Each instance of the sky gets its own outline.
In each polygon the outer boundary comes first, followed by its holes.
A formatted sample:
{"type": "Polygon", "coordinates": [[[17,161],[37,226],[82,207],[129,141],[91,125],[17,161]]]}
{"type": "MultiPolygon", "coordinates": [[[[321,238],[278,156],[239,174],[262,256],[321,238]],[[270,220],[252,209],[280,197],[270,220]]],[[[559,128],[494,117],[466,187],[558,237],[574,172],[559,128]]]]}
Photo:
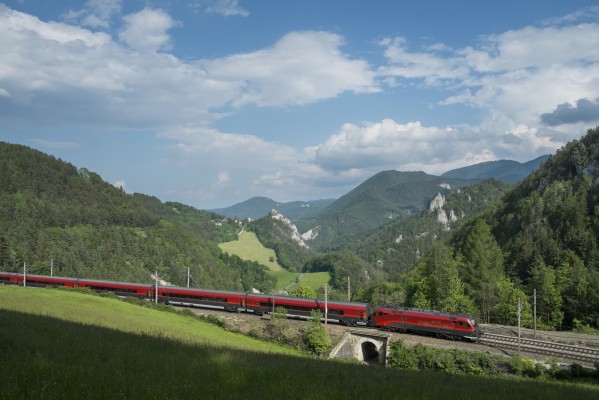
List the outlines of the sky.
{"type": "Polygon", "coordinates": [[[525,162],[553,152],[599,125],[599,2],[595,0],[410,1],[390,0],[31,0],[0,1],[0,141],[25,145],[100,175],[104,180],[131,193],[138,192],[204,209],[227,207],[255,196],[264,196],[280,202],[338,198],[380,171],[422,171],[436,175],[475,163],[504,159],[525,162]]]}

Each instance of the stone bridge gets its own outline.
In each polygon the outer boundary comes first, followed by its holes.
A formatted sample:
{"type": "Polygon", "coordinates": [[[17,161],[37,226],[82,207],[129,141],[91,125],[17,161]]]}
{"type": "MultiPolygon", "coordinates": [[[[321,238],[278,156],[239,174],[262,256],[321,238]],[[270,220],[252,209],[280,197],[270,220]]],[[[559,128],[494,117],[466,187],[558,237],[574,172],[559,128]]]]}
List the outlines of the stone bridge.
{"type": "Polygon", "coordinates": [[[381,333],[375,330],[365,329],[348,329],[334,349],[330,353],[329,358],[355,358],[361,361],[372,363],[376,363],[387,366],[387,359],[388,347],[390,335],[381,333]]]}

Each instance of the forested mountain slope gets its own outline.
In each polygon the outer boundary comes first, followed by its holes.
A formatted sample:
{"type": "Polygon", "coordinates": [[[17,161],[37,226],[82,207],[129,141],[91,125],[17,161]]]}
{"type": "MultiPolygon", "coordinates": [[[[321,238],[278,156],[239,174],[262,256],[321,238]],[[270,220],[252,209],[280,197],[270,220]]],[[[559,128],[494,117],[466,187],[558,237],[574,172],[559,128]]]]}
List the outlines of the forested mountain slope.
{"type": "Polygon", "coordinates": [[[427,208],[430,201],[438,193],[445,195],[453,188],[474,184],[477,180],[470,180],[450,178],[444,178],[420,172],[383,171],[370,178],[323,210],[320,214],[313,218],[297,222],[298,228],[311,228],[313,240],[309,243],[314,249],[325,251],[347,250],[353,247],[355,243],[379,227],[387,224],[393,220],[417,213],[427,208]]]}
{"type": "Polygon", "coordinates": [[[599,329],[599,252],[597,239],[599,234],[599,128],[589,130],[585,136],[568,144],[547,159],[539,169],[509,191],[497,205],[467,223],[453,234],[449,243],[435,242],[427,255],[419,260],[416,268],[403,275],[399,283],[380,285],[362,293],[362,297],[385,299],[399,299],[406,304],[418,307],[473,312],[486,322],[514,325],[517,321],[518,298],[522,304],[522,324],[531,328],[533,321],[533,296],[536,291],[537,326],[547,329],[599,329]]]}
{"type": "Polygon", "coordinates": [[[167,281],[184,285],[188,266],[196,285],[226,289],[272,288],[273,282],[263,267],[255,263],[249,263],[222,253],[216,243],[234,238],[239,228],[235,221],[177,203],[162,204],[158,199],[140,194],[128,194],[103,181],[100,176],[83,168],[79,168],[27,147],[0,142],[0,270],[21,272],[25,263],[31,273],[49,273],[51,260],[57,275],[149,282],[155,270],[167,281]]]}
{"type": "Polygon", "coordinates": [[[386,273],[390,280],[396,281],[402,273],[414,266],[420,257],[426,255],[433,243],[438,240],[447,240],[453,232],[467,221],[495,204],[509,189],[510,185],[498,180],[490,179],[479,183],[457,189],[448,190],[447,197],[439,194],[430,201],[427,209],[415,214],[399,219],[394,220],[376,231],[357,244],[354,249],[362,258],[368,261],[386,273]]]}

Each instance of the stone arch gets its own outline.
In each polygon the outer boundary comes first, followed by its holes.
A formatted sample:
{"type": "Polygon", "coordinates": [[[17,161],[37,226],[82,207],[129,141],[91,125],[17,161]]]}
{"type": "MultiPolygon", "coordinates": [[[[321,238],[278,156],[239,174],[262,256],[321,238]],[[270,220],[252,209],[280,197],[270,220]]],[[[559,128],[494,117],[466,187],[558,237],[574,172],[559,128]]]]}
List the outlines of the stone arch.
{"type": "Polygon", "coordinates": [[[356,358],[357,360],[369,363],[376,363],[386,365],[389,338],[390,334],[383,334],[373,330],[363,329],[348,329],[339,342],[331,352],[329,358],[356,358]]]}
{"type": "Polygon", "coordinates": [[[379,363],[379,354],[380,348],[383,344],[376,344],[372,341],[366,340],[361,343],[361,344],[358,358],[362,361],[375,363],[379,363]]]}

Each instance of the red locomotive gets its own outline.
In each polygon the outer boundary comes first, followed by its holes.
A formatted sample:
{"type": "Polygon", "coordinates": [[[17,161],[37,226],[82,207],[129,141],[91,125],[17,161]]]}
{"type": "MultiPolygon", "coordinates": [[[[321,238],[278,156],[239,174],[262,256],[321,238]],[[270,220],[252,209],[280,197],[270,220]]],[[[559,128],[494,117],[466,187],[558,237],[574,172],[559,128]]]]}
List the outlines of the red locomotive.
{"type": "Polygon", "coordinates": [[[411,308],[390,306],[383,305],[375,308],[373,315],[372,313],[370,324],[377,328],[391,330],[399,332],[412,332],[433,334],[439,337],[451,339],[460,338],[475,341],[479,339],[481,335],[481,331],[472,315],[411,308]]]}
{"type": "Polygon", "coordinates": [[[276,312],[276,307],[284,307],[286,318],[311,319],[313,311],[319,310],[328,321],[348,325],[367,326],[400,332],[409,332],[433,334],[439,337],[455,339],[457,338],[475,341],[479,339],[482,333],[472,315],[389,306],[378,306],[370,316],[368,313],[369,305],[365,303],[334,301],[326,302],[322,299],[312,299],[205,289],[186,288],[171,286],[158,286],[156,291],[156,285],[108,281],[0,272],[0,284],[9,284],[39,287],[51,287],[88,288],[97,292],[112,292],[119,296],[146,299],[156,299],[160,302],[169,304],[247,312],[251,312],[260,315],[276,312]]]}

